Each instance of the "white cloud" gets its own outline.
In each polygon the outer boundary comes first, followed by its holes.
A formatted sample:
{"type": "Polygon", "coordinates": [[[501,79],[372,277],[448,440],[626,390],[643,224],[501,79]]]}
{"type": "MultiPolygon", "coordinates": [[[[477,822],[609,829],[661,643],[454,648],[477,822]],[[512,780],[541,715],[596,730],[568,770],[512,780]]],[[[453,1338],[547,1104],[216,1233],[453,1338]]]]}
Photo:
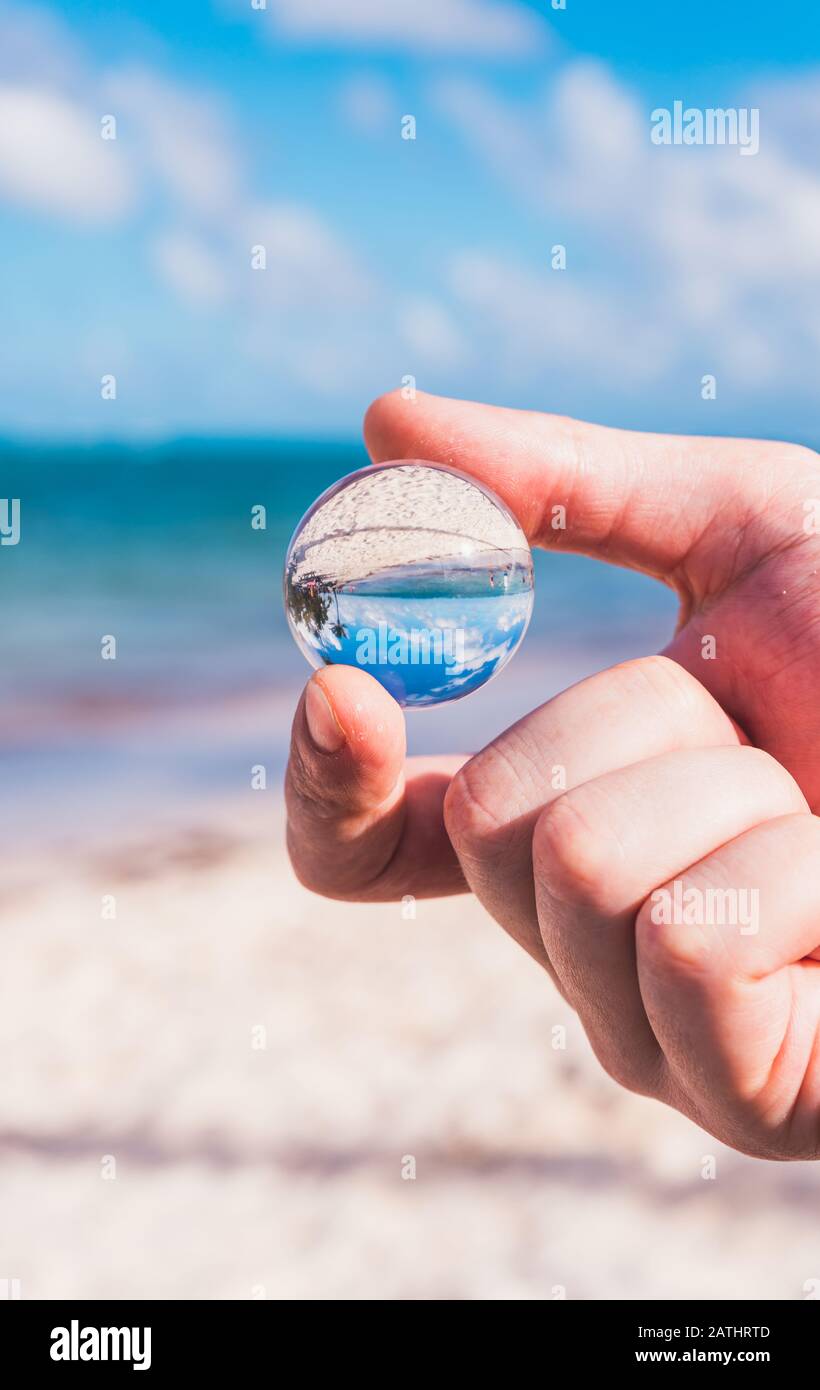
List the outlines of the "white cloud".
{"type": "Polygon", "coordinates": [[[646,172],[646,160],[652,148],[641,124],[641,113],[632,97],[601,63],[586,60],[563,66],[536,99],[509,100],[476,79],[445,79],[434,85],[433,96],[440,110],[452,121],[474,153],[523,199],[541,211],[558,209],[594,216],[630,207],[625,180],[646,172]]]}
{"type": "Polygon", "coordinates": [[[93,223],[111,220],[139,207],[148,227],[139,229],[147,263],[161,284],[182,303],[208,313],[224,308],[239,316],[235,347],[258,363],[273,363],[280,380],[300,383],[319,396],[349,390],[373,355],[374,330],[383,309],[370,274],[325,220],[309,206],[254,199],[229,111],[211,94],[175,82],[146,67],[133,65],[106,72],[94,68],[62,22],[48,13],[13,8],[0,2],[0,198],[65,219],[93,223]],[[267,270],[251,270],[251,247],[264,244],[267,270]],[[101,139],[101,116],[116,117],[116,140],[101,139]],[[4,86],[2,73],[12,59],[20,80],[4,86]]]}
{"type": "Polygon", "coordinates": [[[369,363],[373,361],[378,347],[364,325],[351,328],[349,316],[333,321],[324,318],[321,323],[297,311],[285,315],[274,310],[266,315],[250,315],[241,342],[241,348],[247,358],[270,379],[298,384],[307,388],[315,398],[344,399],[355,393],[362,397],[369,363]]]}
{"type": "Polygon", "coordinates": [[[447,78],[434,85],[433,96],[438,107],[460,131],[466,143],[491,170],[522,197],[543,209],[548,188],[542,176],[544,171],[543,114],[519,109],[499,96],[488,86],[473,79],[447,78]]]}
{"type": "Polygon", "coordinates": [[[391,120],[397,125],[400,114],[393,89],[386,80],[374,74],[361,74],[344,81],[339,92],[339,103],[342,113],[352,128],[368,136],[388,132],[391,120]]]}
{"type": "Polygon", "coordinates": [[[220,104],[210,96],[171,81],[143,67],[131,66],[105,73],[94,70],[68,28],[48,10],[25,10],[0,3],[0,84],[5,73],[16,72],[15,85],[0,86],[2,97],[0,140],[0,191],[21,201],[61,214],[91,221],[121,212],[134,196],[160,187],[179,208],[204,216],[224,213],[236,195],[242,178],[237,142],[220,104]],[[100,121],[103,114],[117,117],[117,140],[100,140],[100,121]]]}
{"type": "Polygon", "coordinates": [[[744,103],[759,107],[764,141],[773,136],[780,147],[787,149],[794,160],[805,163],[813,168],[817,167],[818,139],[820,135],[820,67],[816,66],[798,75],[792,74],[788,77],[756,82],[744,96],[744,103]]]}
{"type": "MultiPolygon", "coordinates": [[[[809,374],[809,345],[820,308],[820,179],[763,125],[760,155],[743,160],[735,148],[657,148],[649,142],[649,109],[601,63],[585,61],[566,65],[536,101],[507,102],[477,82],[441,82],[436,89],[437,101],[481,160],[545,220],[545,262],[553,240],[568,244],[569,270],[550,276],[548,299],[532,284],[534,299],[546,315],[541,338],[561,340],[573,357],[582,350],[569,316],[586,325],[589,362],[601,361],[600,342],[615,346],[614,370],[641,365],[646,326],[664,327],[670,361],[687,353],[704,359],[704,372],[719,364],[744,384],[809,374]],[[602,289],[578,263],[595,266],[602,289]],[[622,282],[629,287],[623,298],[612,287],[622,282]]],[[[534,306],[528,310],[522,282],[510,271],[506,284],[520,329],[538,342],[534,306]]],[[[501,271],[484,266],[485,292],[501,271]]],[[[807,94],[802,109],[814,113],[813,99],[807,94]]]]}
{"type": "Polygon", "coordinates": [[[591,286],[564,272],[552,271],[546,258],[542,275],[517,268],[499,257],[466,250],[453,258],[449,271],[451,293],[475,316],[476,332],[502,364],[509,386],[518,387],[542,379],[545,370],[595,369],[615,381],[646,382],[656,379],[669,362],[669,346],[656,323],[638,318],[628,297],[619,297],[603,285],[591,286]]]}
{"type": "Polygon", "coordinates": [[[102,140],[99,121],[70,98],[44,88],[4,85],[0,86],[0,193],[11,201],[79,221],[90,222],[108,221],[119,217],[132,202],[133,186],[125,155],[117,142],[102,140]]]}
{"type": "Polygon", "coordinates": [[[29,5],[23,6],[2,3],[0,0],[0,78],[9,78],[16,82],[29,81],[39,84],[73,82],[84,67],[81,49],[62,20],[50,11],[29,5]]]}
{"type": "Polygon", "coordinates": [[[122,137],[132,139],[140,154],[144,172],[147,177],[161,180],[174,200],[183,206],[203,214],[224,212],[237,197],[241,179],[241,172],[237,149],[227,118],[217,103],[198,92],[190,91],[145,69],[133,67],[114,71],[104,81],[104,94],[122,129],[122,137]]]}
{"type": "Polygon", "coordinates": [[[522,59],[542,54],[548,43],[548,30],[543,20],[513,0],[423,0],[325,0],[268,0],[266,11],[255,12],[253,18],[264,23],[265,14],[272,18],[272,32],[301,42],[347,44],[362,48],[399,48],[403,51],[522,59]]]}
{"type": "Polygon", "coordinates": [[[223,212],[235,196],[242,178],[237,143],[226,115],[215,98],[175,83],[143,67],[131,66],[104,73],[94,70],[69,28],[52,12],[4,4],[0,1],[0,91],[2,98],[0,138],[1,190],[23,202],[89,221],[121,211],[133,195],[159,183],[179,207],[201,214],[223,212]],[[105,113],[117,118],[117,140],[100,140],[100,120],[105,113]],[[14,82],[2,85],[8,74],[14,74],[14,82]]]}
{"type": "Polygon", "coordinates": [[[214,306],[226,301],[243,302],[250,312],[327,309],[339,305],[364,307],[372,290],[370,278],[324,220],[307,206],[280,202],[253,203],[229,117],[214,100],[168,81],[145,69],[131,68],[109,74],[104,88],[122,128],[137,144],[146,181],[160,181],[181,215],[181,230],[162,235],[153,247],[153,259],[165,282],[185,301],[214,306]],[[251,270],[251,247],[265,247],[266,269],[251,270]]]}
{"type": "Polygon", "coordinates": [[[450,313],[442,304],[427,296],[414,296],[403,299],[399,304],[398,315],[399,329],[413,356],[412,367],[449,368],[457,366],[465,360],[466,350],[462,337],[450,313]]]}
{"type": "Polygon", "coordinates": [[[364,309],[371,298],[374,288],[372,280],[353,254],[314,211],[305,206],[286,203],[267,203],[241,208],[237,221],[240,236],[244,231],[242,251],[245,264],[250,264],[251,246],[264,247],[266,262],[265,270],[250,271],[253,292],[260,302],[274,303],[280,306],[311,305],[327,308],[339,305],[364,309]]]}
{"type": "MultiPolygon", "coordinates": [[[[342,331],[353,307],[361,315],[373,301],[374,285],[354,255],[311,208],[288,203],[247,204],[240,199],[221,220],[211,217],[197,225],[195,218],[152,239],[150,257],[164,284],[183,302],[211,309],[226,304],[241,308],[249,351],[254,355],[268,351],[271,336],[291,343],[290,364],[304,363],[298,375],[313,373],[318,381],[327,375],[328,334],[342,331]],[[323,363],[315,366],[314,345],[323,363]],[[315,335],[320,323],[324,332],[315,335]],[[259,264],[264,249],[264,266],[259,264]]],[[[347,350],[343,340],[340,346],[342,357],[347,350]]]]}
{"type": "Polygon", "coordinates": [[[166,233],[156,238],[152,247],[153,259],[163,279],[183,299],[191,303],[212,306],[220,304],[225,301],[229,288],[229,277],[222,259],[215,254],[204,241],[189,232],[176,231],[166,233]]]}

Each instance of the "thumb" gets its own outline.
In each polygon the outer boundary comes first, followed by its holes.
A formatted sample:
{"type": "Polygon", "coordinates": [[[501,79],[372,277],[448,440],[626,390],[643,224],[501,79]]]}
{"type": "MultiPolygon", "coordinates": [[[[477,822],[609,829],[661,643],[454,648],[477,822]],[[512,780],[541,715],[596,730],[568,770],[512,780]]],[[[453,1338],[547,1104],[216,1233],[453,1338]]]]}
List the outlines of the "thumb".
{"type": "Polygon", "coordinates": [[[465,891],[464,878],[444,827],[442,806],[449,783],[464,757],[405,759],[405,726],[400,707],[375,679],[359,668],[339,665],[325,668],[311,677],[295,714],[285,791],[288,816],[288,848],[297,877],[308,887],[329,897],[381,901],[407,896],[428,897],[465,891]]]}
{"type": "Polygon", "coordinates": [[[607,428],[562,417],[419,394],[411,401],[395,391],[376,400],[365,418],[365,442],[374,462],[414,457],[455,466],[492,488],[515,513],[532,544],[584,553],[668,579],[680,568],[720,512],[722,529],[740,527],[765,494],[764,468],[754,466],[772,446],[755,441],[666,436],[607,428]]]}

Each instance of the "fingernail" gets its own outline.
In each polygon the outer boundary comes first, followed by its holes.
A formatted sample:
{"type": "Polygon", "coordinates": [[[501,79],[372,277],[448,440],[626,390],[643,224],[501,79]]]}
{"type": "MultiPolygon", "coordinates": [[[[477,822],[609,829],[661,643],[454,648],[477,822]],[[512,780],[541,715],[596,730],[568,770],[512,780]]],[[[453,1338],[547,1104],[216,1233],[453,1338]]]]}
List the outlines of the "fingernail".
{"type": "Polygon", "coordinates": [[[309,682],[306,689],[305,704],[305,712],[308,729],[313,742],[322,753],[333,753],[339,750],[345,742],[346,737],[336,719],[331,705],[320,683],[314,679],[309,682]]]}

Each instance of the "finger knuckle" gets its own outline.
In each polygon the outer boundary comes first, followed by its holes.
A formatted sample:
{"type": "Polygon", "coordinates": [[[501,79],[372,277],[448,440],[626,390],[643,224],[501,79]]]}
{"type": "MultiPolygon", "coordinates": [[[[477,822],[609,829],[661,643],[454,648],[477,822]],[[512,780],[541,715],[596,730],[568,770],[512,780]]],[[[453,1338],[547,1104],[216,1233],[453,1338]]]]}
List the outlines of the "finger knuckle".
{"type": "Polygon", "coordinates": [[[488,859],[505,853],[517,836],[516,820],[521,810],[509,764],[494,745],[464,764],[450,783],[443,808],[445,826],[456,853],[472,858],[488,859]]]}
{"type": "Polygon", "coordinates": [[[784,766],[771,754],[765,750],[751,745],[741,745],[733,752],[763,777],[771,787],[773,796],[772,815],[781,807],[784,814],[790,811],[808,811],[808,804],[796,781],[784,766]]]}
{"type": "Polygon", "coordinates": [[[505,821],[503,803],[494,789],[492,779],[486,775],[485,761],[478,756],[463,766],[453,778],[445,796],[443,812],[446,831],[458,854],[474,857],[486,852],[493,837],[504,827],[505,821]]]}
{"type": "Polygon", "coordinates": [[[536,878],[555,897],[562,901],[583,903],[604,910],[609,888],[622,856],[617,840],[595,827],[587,818],[582,807],[582,798],[569,791],[557,798],[543,809],[536,824],[533,837],[533,865],[536,878]]]}
{"type": "MultiPolygon", "coordinates": [[[[713,974],[716,940],[701,923],[676,919],[676,913],[670,908],[675,885],[669,884],[653,890],[638,912],[635,925],[637,953],[641,972],[659,982],[685,979],[690,982],[704,981],[713,974]]],[[[686,894],[687,883],[681,881],[681,896],[686,894]]]]}
{"type": "Polygon", "coordinates": [[[684,717],[700,713],[705,700],[712,700],[698,680],[675,661],[661,654],[656,654],[628,663],[629,673],[639,684],[649,688],[650,694],[664,706],[668,706],[684,717]]]}
{"type": "Polygon", "coordinates": [[[638,1095],[656,1098],[662,1094],[662,1083],[663,1059],[659,1051],[656,1057],[637,1056],[632,1052],[622,1047],[612,1046],[606,1048],[593,1046],[593,1049],[600,1064],[610,1079],[629,1092],[638,1095]]]}

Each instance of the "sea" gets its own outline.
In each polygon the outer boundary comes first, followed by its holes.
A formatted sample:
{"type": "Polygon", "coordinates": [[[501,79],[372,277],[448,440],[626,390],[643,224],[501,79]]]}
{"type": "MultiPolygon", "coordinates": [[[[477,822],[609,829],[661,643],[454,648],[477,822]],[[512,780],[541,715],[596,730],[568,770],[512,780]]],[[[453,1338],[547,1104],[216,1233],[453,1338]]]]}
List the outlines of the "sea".
{"type": "MultiPolygon", "coordinates": [[[[0,672],[0,779],[4,843],[87,840],[143,825],[168,826],[225,797],[279,792],[286,759],[292,713],[310,669],[287,629],[282,602],[282,569],[288,541],[302,514],[327,486],[368,461],[357,442],[315,439],[234,441],[192,439],[160,444],[3,444],[0,448],[0,499],[20,499],[20,541],[0,546],[1,667],[0,672]]],[[[459,701],[407,713],[411,752],[474,751],[523,714],[575,681],[617,661],[659,650],[675,626],[676,598],[653,580],[579,556],[537,553],[535,561],[535,606],[527,636],[508,666],[489,685],[459,701]]]]}

